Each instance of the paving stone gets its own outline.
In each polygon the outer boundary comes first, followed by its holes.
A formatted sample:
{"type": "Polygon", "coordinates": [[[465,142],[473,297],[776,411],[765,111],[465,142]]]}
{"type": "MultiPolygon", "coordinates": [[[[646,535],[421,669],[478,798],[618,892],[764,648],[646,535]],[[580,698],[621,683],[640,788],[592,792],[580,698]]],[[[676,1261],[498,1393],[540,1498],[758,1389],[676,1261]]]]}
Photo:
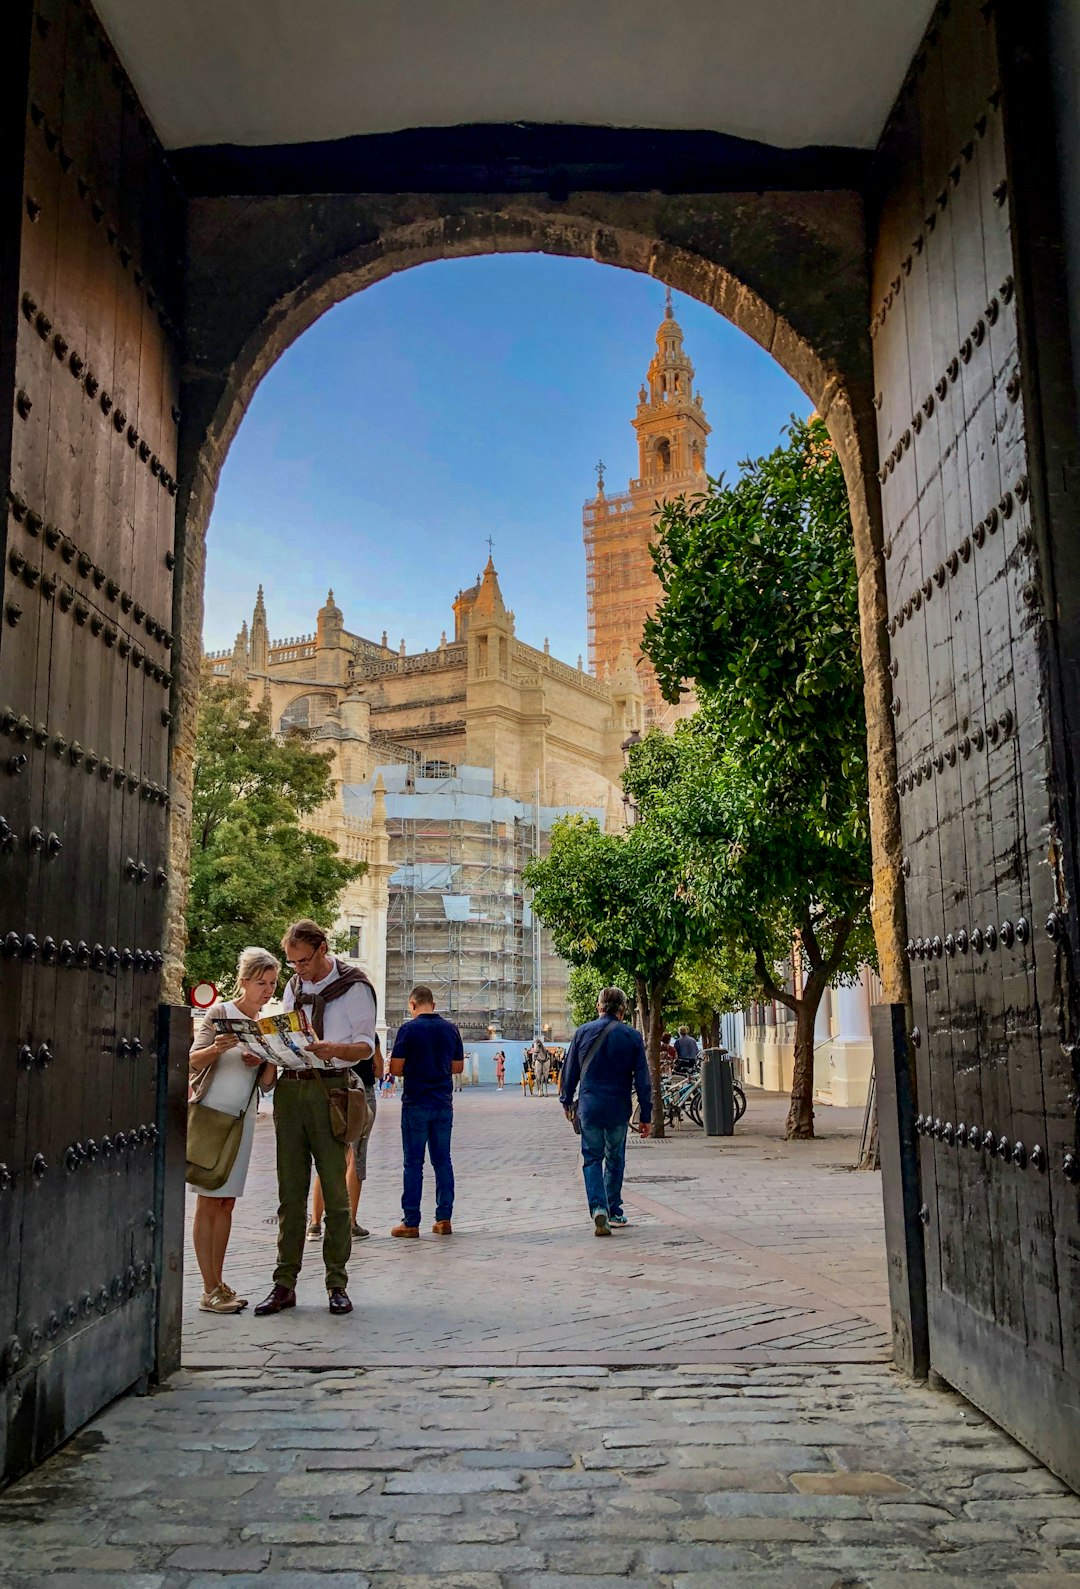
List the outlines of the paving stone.
{"type": "Polygon", "coordinates": [[[976,1546],[993,1542],[1019,1542],[1021,1536],[1018,1524],[999,1521],[989,1522],[954,1521],[940,1526],[933,1530],[936,1538],[950,1545],[976,1546]]]}
{"type": "Polygon", "coordinates": [[[475,1494],[494,1491],[515,1491],[521,1489],[524,1475],[519,1471],[511,1470],[478,1469],[466,1472],[427,1471],[396,1474],[389,1478],[384,1488],[384,1494],[425,1496],[430,1495],[454,1495],[475,1494]]]}
{"type": "Polygon", "coordinates": [[[246,1476],[234,1474],[219,1474],[215,1476],[176,1480],[170,1487],[175,1496],[195,1500],[209,1499],[214,1500],[229,1498],[236,1499],[250,1493],[259,1483],[259,1476],[246,1476]]]}
{"type": "Polygon", "coordinates": [[[721,1570],[727,1571],[746,1568],[758,1564],[759,1558],[745,1549],[709,1543],[676,1544],[648,1547],[643,1554],[643,1564],[653,1573],[667,1574],[710,1571],[714,1575],[721,1570]]]}
{"type": "Polygon", "coordinates": [[[965,1516],[975,1521],[1011,1521],[1026,1523],[1062,1517],[1073,1521],[1080,1520],[1080,1497],[1071,1494],[1042,1496],[1035,1498],[1016,1497],[997,1500],[979,1500],[966,1502],[963,1508],[965,1516]]]}
{"type": "Polygon", "coordinates": [[[730,1543],[751,1542],[772,1543],[813,1541],[817,1536],[813,1527],[801,1519],[753,1517],[721,1518],[709,1516],[684,1520],[674,1526],[680,1538],[695,1542],[730,1543]]]}
{"type": "Polygon", "coordinates": [[[283,1496],[304,1496],[316,1498],[328,1497],[334,1494],[356,1496],[370,1489],[373,1483],[372,1479],[354,1472],[325,1472],[289,1474],[275,1480],[274,1488],[277,1494],[283,1496]]]}
{"type": "MultiPolygon", "coordinates": [[[[505,1543],[514,1541],[520,1536],[521,1524],[509,1518],[492,1518],[478,1517],[463,1521],[424,1516],[404,1519],[393,1527],[393,1537],[400,1541],[414,1543],[505,1543]]],[[[537,1531],[533,1529],[531,1537],[536,1537],[537,1531]]]]}
{"type": "Polygon", "coordinates": [[[855,1518],[869,1516],[867,1502],[853,1497],[825,1495],[812,1496],[785,1494],[763,1494],[736,1491],[705,1496],[705,1503],[709,1511],[719,1517],[794,1517],[802,1519],[855,1518]]]}
{"type": "MultiPolygon", "coordinates": [[[[279,1584],[281,1589],[372,1589],[373,1581],[367,1574],[354,1569],[340,1572],[326,1572],[290,1571],[288,1575],[271,1573],[230,1573],[218,1572],[197,1574],[184,1581],[183,1589],[276,1589],[279,1584]]],[[[126,1580],[121,1589],[127,1589],[126,1580]]],[[[489,1585],[480,1589],[490,1589],[489,1585]]]]}
{"type": "Polygon", "coordinates": [[[1040,1538],[1047,1543],[1059,1546],[1080,1546],[1080,1516],[1054,1520],[1042,1525],[1039,1530],[1040,1538]]]}
{"type": "Polygon", "coordinates": [[[464,1467],[493,1469],[504,1466],[527,1470],[572,1467],[574,1460],[572,1453],[564,1450],[537,1450],[529,1451],[514,1449],[499,1451],[488,1450],[463,1452],[456,1458],[464,1467]]]}
{"type": "MultiPolygon", "coordinates": [[[[124,1573],[140,1566],[134,1550],[105,1546],[56,1546],[49,1549],[49,1565],[52,1572],[68,1569],[86,1572],[111,1573],[124,1573]]],[[[0,1573],[41,1573],[42,1551],[28,1540],[26,1544],[17,1545],[10,1541],[0,1540],[0,1573]]]]}
{"type": "Polygon", "coordinates": [[[886,1495],[910,1493],[908,1486],[898,1482],[887,1474],[873,1471],[846,1471],[823,1473],[814,1472],[790,1474],[790,1482],[799,1493],[825,1495],[886,1495]]]}
{"type": "Polygon", "coordinates": [[[420,1453],[414,1450],[377,1449],[339,1452],[329,1451],[311,1455],[303,1459],[303,1467],[310,1473],[365,1471],[385,1472],[410,1469],[420,1453]]]}
{"type": "Polygon", "coordinates": [[[220,1573],[258,1573],[270,1562],[270,1549],[254,1546],[230,1547],[191,1545],[182,1547],[169,1555],[164,1564],[168,1568],[220,1573]]]}
{"type": "Polygon", "coordinates": [[[263,1519],[245,1525],[240,1531],[240,1539],[255,1541],[268,1546],[293,1545],[352,1545],[369,1543],[375,1538],[373,1521],[360,1518],[324,1519],[316,1521],[278,1521],[263,1519]]]}
{"type": "Polygon", "coordinates": [[[703,1493],[727,1490],[750,1490],[760,1493],[785,1492],[789,1487],[785,1478],[776,1472],[749,1472],[744,1469],[688,1468],[681,1470],[668,1470],[661,1474],[652,1475],[638,1482],[651,1488],[674,1492],[703,1493]]]}
{"type": "MultiPolygon", "coordinates": [[[[498,1573],[477,1571],[473,1572],[442,1574],[374,1574],[371,1579],[371,1589],[503,1589],[503,1580],[498,1573]]],[[[319,1575],[318,1582],[312,1585],[310,1589],[326,1589],[327,1581],[319,1575]]],[[[294,1589],[294,1580],[290,1578],[287,1589],[294,1589]]],[[[329,1589],[333,1589],[333,1581],[329,1580],[329,1589]]],[[[265,1579],[261,1589],[267,1589],[265,1579]]]]}
{"type": "MultiPolygon", "coordinates": [[[[795,1567],[790,1564],[780,1569],[740,1570],[736,1581],[739,1589],[849,1589],[833,1569],[818,1570],[795,1567]]],[[[715,1572],[694,1572],[675,1575],[670,1581],[674,1589],[720,1589],[715,1572]]],[[[917,1589],[929,1589],[933,1581],[920,1575],[917,1589]]],[[[863,1589],[861,1585],[851,1582],[850,1589],[863,1589]]],[[[880,1579],[874,1577],[874,1589],[878,1589],[880,1579]]],[[[913,1589],[909,1581],[903,1589],[913,1589]]],[[[972,1589],[968,1580],[967,1589],[972,1589]]]]}
{"type": "MultiPolygon", "coordinates": [[[[582,1574],[571,1572],[544,1572],[515,1575],[508,1580],[513,1589],[656,1589],[655,1578],[635,1575],[617,1574],[582,1574]]],[[[713,1579],[712,1589],[717,1589],[713,1579]]]]}

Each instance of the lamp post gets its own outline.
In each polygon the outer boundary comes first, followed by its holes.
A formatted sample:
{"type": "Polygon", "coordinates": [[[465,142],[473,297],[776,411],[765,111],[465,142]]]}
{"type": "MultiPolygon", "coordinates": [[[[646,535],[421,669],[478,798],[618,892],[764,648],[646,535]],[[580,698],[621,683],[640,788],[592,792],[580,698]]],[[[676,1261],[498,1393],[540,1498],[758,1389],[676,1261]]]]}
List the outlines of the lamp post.
{"type": "MultiPolygon", "coordinates": [[[[638,806],[632,795],[624,793],[622,799],[625,827],[629,829],[636,825],[640,814],[638,806]]],[[[641,738],[640,730],[634,728],[620,746],[625,759],[633,746],[640,742],[641,738]]]]}

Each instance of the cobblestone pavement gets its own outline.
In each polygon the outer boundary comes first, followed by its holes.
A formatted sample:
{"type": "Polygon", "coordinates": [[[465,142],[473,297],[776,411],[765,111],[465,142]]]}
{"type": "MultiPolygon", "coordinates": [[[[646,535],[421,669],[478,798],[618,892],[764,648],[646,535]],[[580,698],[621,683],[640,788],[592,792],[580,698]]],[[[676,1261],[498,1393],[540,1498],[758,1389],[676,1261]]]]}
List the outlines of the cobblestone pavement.
{"type": "MultiPolygon", "coordinates": [[[[379,1237],[356,1248],[351,1318],[333,1321],[325,1310],[319,1263],[308,1262],[297,1311],[275,1321],[189,1315],[188,1367],[157,1393],[118,1401],[38,1471],[0,1497],[0,1585],[25,1589],[539,1589],[889,1589],[980,1584],[1030,1589],[1080,1584],[1080,1500],[955,1394],[905,1382],[884,1362],[885,1287],[878,1177],[851,1173],[858,1117],[822,1111],[818,1143],[786,1147],[779,1140],[784,1103],[753,1095],[746,1129],[735,1140],[707,1142],[697,1133],[631,1148],[627,1204],[632,1227],[598,1243],[584,1217],[575,1142],[553,1101],[466,1094],[460,1102],[455,1144],[461,1191],[453,1239],[400,1244],[384,1236],[397,1212],[397,1105],[383,1106],[362,1212],[379,1237]]],[[[258,1296],[273,1266],[271,1126],[261,1121],[249,1194],[239,1206],[231,1278],[258,1296]]]]}
{"type": "Polygon", "coordinates": [[[942,1589],[976,1584],[1031,1589],[1080,1585],[1080,1501],[955,1395],[908,1384],[878,1364],[816,1367],[435,1369],[186,1371],[151,1398],[121,1400],[34,1475],[0,1497],[0,1580],[10,1589],[256,1589],[623,1589],[942,1589]]]}
{"type": "MultiPolygon", "coordinates": [[[[416,1362],[483,1366],[565,1364],[870,1362],[887,1359],[889,1319],[879,1176],[853,1173],[862,1111],[820,1109],[815,1144],[782,1143],[786,1099],[751,1092],[749,1111],[733,1139],[708,1139],[690,1128],[662,1142],[630,1140],[627,1159],[626,1205],[631,1227],[597,1243],[584,1204],[578,1144],[554,1098],[526,1098],[511,1090],[459,1094],[453,1140],[458,1192],[452,1239],[432,1238],[430,1173],[422,1241],[401,1243],[387,1234],[400,1215],[400,1103],[380,1102],[360,1216],[373,1238],[354,1245],[349,1285],[356,1312],[342,1320],[327,1315],[320,1249],[308,1244],[296,1310],[266,1320],[199,1313],[200,1282],[190,1251],[186,1275],[185,1364],[190,1367],[338,1367],[416,1362]]],[[[238,1202],[225,1275],[253,1303],[270,1287],[277,1232],[272,1120],[261,1115],[246,1196],[238,1202]]]]}

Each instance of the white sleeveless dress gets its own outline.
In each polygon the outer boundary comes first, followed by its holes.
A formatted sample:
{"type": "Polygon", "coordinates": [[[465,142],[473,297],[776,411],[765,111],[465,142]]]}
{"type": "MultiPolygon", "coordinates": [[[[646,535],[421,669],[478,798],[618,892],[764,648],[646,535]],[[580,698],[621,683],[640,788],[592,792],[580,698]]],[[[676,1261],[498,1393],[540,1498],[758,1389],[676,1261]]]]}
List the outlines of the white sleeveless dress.
{"type": "MultiPolygon", "coordinates": [[[[236,1116],[244,1112],[245,1116],[240,1145],[232,1170],[224,1185],[213,1191],[197,1190],[200,1196],[220,1198],[235,1198],[243,1195],[250,1161],[257,1113],[258,1091],[253,1092],[257,1071],[244,1063],[240,1046],[236,1045],[219,1056],[214,1066],[209,1084],[200,1101],[212,1108],[236,1116]]],[[[202,1042],[208,1045],[217,1034],[208,1011],[196,1034],[196,1044],[202,1042]]],[[[226,1001],[222,1006],[215,1006],[213,1013],[224,1014],[233,1019],[243,1019],[242,1013],[232,1001],[226,1001]]]]}

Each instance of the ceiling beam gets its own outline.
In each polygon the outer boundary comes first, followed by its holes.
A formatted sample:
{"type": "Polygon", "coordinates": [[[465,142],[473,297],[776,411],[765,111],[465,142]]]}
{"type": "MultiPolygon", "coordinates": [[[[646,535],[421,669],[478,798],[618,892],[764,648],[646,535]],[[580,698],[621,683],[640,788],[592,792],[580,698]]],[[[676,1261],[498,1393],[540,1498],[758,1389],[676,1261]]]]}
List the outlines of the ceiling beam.
{"type": "Polygon", "coordinates": [[[528,124],[477,124],[443,128],[425,128],[302,144],[194,147],[171,152],[168,160],[189,197],[380,193],[543,193],[558,201],[572,192],[665,192],[669,193],[863,190],[873,157],[869,152],[841,146],[783,149],[714,132],[528,124]]]}

